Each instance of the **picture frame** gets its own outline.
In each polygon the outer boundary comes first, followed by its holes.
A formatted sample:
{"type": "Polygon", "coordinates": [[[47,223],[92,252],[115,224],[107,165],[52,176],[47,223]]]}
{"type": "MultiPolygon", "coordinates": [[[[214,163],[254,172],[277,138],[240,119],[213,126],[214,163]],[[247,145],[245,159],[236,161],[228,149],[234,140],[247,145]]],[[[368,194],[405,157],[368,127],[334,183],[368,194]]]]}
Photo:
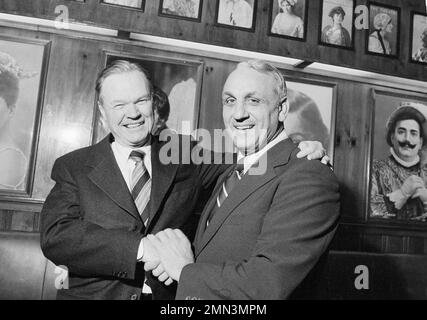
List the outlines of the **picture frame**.
{"type": "Polygon", "coordinates": [[[136,10],[144,12],[145,10],[145,0],[100,0],[100,3],[106,5],[114,6],[123,8],[128,9],[136,10]]]}
{"type": "Polygon", "coordinates": [[[400,49],[400,21],[401,17],[400,15],[401,9],[398,7],[388,5],[371,1],[368,3],[369,13],[369,29],[366,30],[366,54],[392,58],[398,58],[400,49]]]}
{"type": "Polygon", "coordinates": [[[268,35],[271,36],[301,41],[306,41],[308,11],[309,1],[305,0],[301,0],[296,2],[291,2],[293,5],[284,0],[280,0],[280,6],[278,0],[272,0],[270,6],[269,24],[268,35]]]}
{"type": "Polygon", "coordinates": [[[178,19],[191,20],[189,21],[200,22],[201,20],[202,10],[203,4],[203,0],[160,0],[159,9],[158,15],[160,16],[178,19]]]}
{"type": "Polygon", "coordinates": [[[319,19],[320,23],[319,28],[319,37],[318,41],[321,45],[349,50],[354,50],[354,35],[355,31],[354,24],[355,0],[321,0],[321,7],[319,19]],[[333,26],[335,22],[336,27],[333,26]]]}
{"type": "Polygon", "coordinates": [[[409,58],[410,62],[420,64],[427,65],[427,14],[419,12],[411,12],[411,21],[410,44],[410,53],[409,58]]]}
{"type": "Polygon", "coordinates": [[[0,106],[3,119],[0,123],[0,201],[18,201],[31,202],[32,196],[40,126],[50,49],[51,45],[50,41],[0,35],[0,106]]]}
{"type": "MultiPolygon", "coordinates": [[[[427,146],[422,147],[418,152],[420,162],[406,168],[396,160],[400,155],[398,142],[400,137],[392,136],[396,132],[391,129],[388,133],[386,125],[390,120],[390,115],[400,107],[412,107],[421,112],[427,120],[427,95],[422,93],[399,90],[377,89],[372,89],[372,108],[370,126],[370,144],[369,149],[367,177],[365,221],[380,226],[397,226],[407,229],[425,228],[427,224],[427,217],[423,219],[424,210],[420,204],[415,203],[416,199],[407,199],[413,202],[406,207],[406,202],[402,202],[402,208],[398,209],[392,204],[399,200],[390,194],[396,191],[411,174],[420,176],[427,186],[427,146]]],[[[423,124],[423,130],[427,133],[427,125],[423,124]]],[[[407,124],[403,123],[401,128],[406,128],[407,124]]],[[[409,119],[413,124],[417,122],[409,119]]]]}
{"type": "Polygon", "coordinates": [[[337,83],[331,82],[298,78],[286,78],[287,91],[288,93],[289,111],[287,117],[284,123],[287,133],[293,140],[300,141],[306,140],[315,141],[320,141],[326,150],[333,164],[334,156],[336,108],[337,100],[337,83]],[[307,117],[308,113],[311,117],[307,117]]]}
{"type": "Polygon", "coordinates": [[[215,25],[217,26],[246,31],[255,32],[256,17],[257,9],[257,0],[239,0],[235,3],[233,3],[229,0],[218,0],[217,3],[215,19],[215,25]]]}
{"type": "MultiPolygon", "coordinates": [[[[157,55],[142,55],[128,54],[121,52],[103,51],[103,68],[115,60],[121,59],[140,64],[145,69],[151,74],[153,84],[164,91],[168,96],[170,107],[170,111],[167,123],[167,128],[176,132],[184,134],[189,134],[198,128],[199,115],[201,99],[201,93],[204,65],[202,61],[178,58],[173,58],[157,55]]],[[[96,100],[95,103],[95,113],[94,117],[92,143],[99,142],[108,132],[106,126],[101,117],[96,100]]]]}

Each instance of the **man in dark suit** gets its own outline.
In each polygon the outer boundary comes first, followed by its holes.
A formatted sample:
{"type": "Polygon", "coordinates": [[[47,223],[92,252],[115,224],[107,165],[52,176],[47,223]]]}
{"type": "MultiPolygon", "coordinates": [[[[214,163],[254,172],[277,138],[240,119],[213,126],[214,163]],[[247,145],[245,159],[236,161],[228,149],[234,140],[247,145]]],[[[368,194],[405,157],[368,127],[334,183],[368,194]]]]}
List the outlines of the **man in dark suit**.
{"type": "Polygon", "coordinates": [[[77,150],[57,159],[52,170],[52,178],[56,183],[46,200],[41,215],[41,246],[45,256],[56,264],[65,266],[69,271],[69,289],[58,291],[58,299],[134,299],[149,298],[152,291],[155,299],[174,298],[175,286],[168,287],[147,273],[145,278],[142,263],[137,263],[143,256],[153,258],[149,244],[144,245],[144,236],[149,233],[155,233],[167,227],[182,228],[190,238],[193,231],[191,216],[195,210],[202,191],[216,181],[217,177],[228,166],[182,165],[163,165],[159,158],[159,150],[165,143],[149,134],[153,126],[152,88],[146,72],[137,65],[124,61],[118,61],[101,73],[97,83],[97,92],[99,96],[99,106],[103,117],[111,132],[106,138],[96,145],[77,150]],[[134,172],[138,167],[140,178],[134,180],[134,172]],[[133,156],[134,151],[140,152],[140,158],[133,156]]]}
{"type": "MultiPolygon", "coordinates": [[[[176,286],[171,284],[171,279],[161,275],[162,283],[150,273],[144,273],[142,258],[159,263],[157,254],[145,237],[148,233],[156,233],[166,228],[180,228],[190,238],[194,237],[195,225],[192,215],[203,203],[202,192],[208,189],[229,165],[164,164],[160,158],[160,149],[167,143],[150,134],[153,127],[153,89],[148,75],[139,65],[123,61],[116,61],[99,75],[96,87],[99,107],[103,118],[111,133],[98,144],[69,153],[56,161],[52,171],[52,178],[56,183],[46,200],[41,215],[41,245],[44,255],[57,265],[65,266],[69,271],[69,289],[58,291],[58,299],[171,299],[175,297],[176,286]]],[[[314,147],[314,157],[319,156],[314,147]]]]}
{"type": "Polygon", "coordinates": [[[287,299],[306,277],[326,251],[336,229],[339,212],[339,185],[332,171],[318,161],[296,158],[297,147],[288,137],[283,125],[288,109],[285,79],[276,68],[265,62],[256,60],[240,63],[227,79],[223,91],[223,117],[226,128],[239,152],[239,164],[228,169],[219,179],[216,187],[201,216],[194,244],[195,252],[193,257],[190,243],[180,230],[167,229],[155,235],[149,235],[147,239],[158,252],[161,263],[154,268],[153,273],[158,274],[165,272],[178,283],[176,299],[287,299]]]}

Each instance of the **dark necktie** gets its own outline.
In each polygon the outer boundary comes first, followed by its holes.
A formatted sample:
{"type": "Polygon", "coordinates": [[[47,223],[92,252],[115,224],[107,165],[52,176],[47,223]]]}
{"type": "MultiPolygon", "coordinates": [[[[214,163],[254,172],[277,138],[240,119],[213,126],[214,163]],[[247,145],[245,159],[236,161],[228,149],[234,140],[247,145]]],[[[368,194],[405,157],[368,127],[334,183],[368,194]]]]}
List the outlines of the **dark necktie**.
{"type": "Polygon", "coordinates": [[[226,199],[243,176],[244,165],[240,163],[234,165],[234,168],[230,172],[224,181],[222,185],[216,198],[216,204],[212,209],[207,220],[208,225],[215,213],[222,205],[226,199]]]}
{"type": "Polygon", "coordinates": [[[149,203],[151,190],[151,179],[149,174],[145,166],[143,161],[145,154],[140,151],[131,151],[129,158],[135,161],[135,168],[133,169],[130,183],[132,192],[132,197],[134,200],[139,213],[145,225],[147,225],[150,217],[149,203]]]}

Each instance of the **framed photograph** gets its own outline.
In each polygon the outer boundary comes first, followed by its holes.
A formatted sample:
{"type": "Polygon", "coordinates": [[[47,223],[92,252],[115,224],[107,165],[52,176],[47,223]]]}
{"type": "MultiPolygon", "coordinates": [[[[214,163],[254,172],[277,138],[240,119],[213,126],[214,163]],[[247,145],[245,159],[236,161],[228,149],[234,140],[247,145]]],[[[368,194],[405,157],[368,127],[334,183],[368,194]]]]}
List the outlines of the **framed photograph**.
{"type": "Polygon", "coordinates": [[[33,40],[0,36],[0,147],[0,200],[19,200],[31,198],[38,141],[39,129],[43,101],[45,81],[50,45],[49,41],[33,40]]]}
{"type": "Polygon", "coordinates": [[[369,54],[384,56],[388,57],[397,58],[399,54],[399,44],[400,22],[400,8],[382,4],[378,4],[374,2],[369,2],[369,28],[367,36],[366,51],[369,54]]]}
{"type": "Polygon", "coordinates": [[[298,141],[307,140],[312,140],[321,141],[333,163],[335,127],[336,99],[336,83],[325,82],[303,79],[305,80],[295,79],[286,79],[288,92],[289,112],[285,122],[285,127],[288,134],[294,139],[298,141]]]}
{"type": "Polygon", "coordinates": [[[306,37],[307,24],[308,4],[308,0],[273,0],[271,3],[269,25],[269,35],[292,39],[296,40],[305,41],[306,37]]]}
{"type": "MultiPolygon", "coordinates": [[[[148,71],[151,76],[153,84],[164,92],[167,96],[170,107],[167,115],[162,115],[166,120],[166,127],[179,133],[189,134],[198,128],[198,123],[201,91],[204,65],[203,62],[184,59],[178,59],[158,56],[125,54],[113,52],[104,52],[104,67],[119,59],[138,63],[148,71]]],[[[97,106],[95,117],[93,143],[100,141],[108,132],[97,106]]]]}
{"type": "Polygon", "coordinates": [[[411,32],[410,36],[411,42],[410,49],[411,47],[410,57],[410,61],[416,63],[427,64],[427,15],[423,13],[411,12],[411,32]]]}
{"type": "Polygon", "coordinates": [[[144,11],[145,5],[145,0],[101,0],[101,3],[118,6],[121,7],[134,9],[144,11]]]}
{"type": "Polygon", "coordinates": [[[216,25],[223,26],[243,30],[255,32],[256,11],[257,5],[257,0],[218,0],[217,4],[216,17],[216,25]]]}
{"type": "Polygon", "coordinates": [[[321,4],[320,18],[321,24],[320,23],[321,29],[319,33],[319,40],[320,44],[330,46],[349,49],[353,49],[354,45],[354,10],[355,4],[353,0],[323,0],[321,4]]]}
{"type": "Polygon", "coordinates": [[[401,224],[427,223],[427,208],[424,204],[427,199],[427,194],[422,191],[427,185],[427,149],[426,145],[427,133],[427,96],[421,94],[417,95],[412,93],[404,94],[393,91],[383,91],[373,90],[374,103],[371,133],[371,144],[368,197],[369,201],[367,219],[382,222],[386,221],[401,224]]]}
{"type": "Polygon", "coordinates": [[[171,17],[172,18],[185,19],[194,21],[199,22],[201,21],[201,14],[202,12],[203,0],[160,0],[159,12],[159,16],[171,17]]]}

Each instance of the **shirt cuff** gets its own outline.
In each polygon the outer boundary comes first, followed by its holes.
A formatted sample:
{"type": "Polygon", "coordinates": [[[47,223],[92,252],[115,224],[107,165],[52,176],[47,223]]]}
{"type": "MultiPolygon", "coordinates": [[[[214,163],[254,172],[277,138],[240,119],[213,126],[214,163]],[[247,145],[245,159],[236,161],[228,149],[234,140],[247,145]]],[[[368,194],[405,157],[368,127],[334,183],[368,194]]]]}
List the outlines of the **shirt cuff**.
{"type": "Polygon", "coordinates": [[[394,191],[391,193],[387,194],[387,196],[390,200],[390,201],[394,203],[395,208],[399,210],[405,205],[408,199],[408,197],[404,195],[402,191],[399,189],[395,191],[394,191]]]}
{"type": "Polygon", "coordinates": [[[137,260],[138,262],[142,261],[144,250],[143,242],[144,238],[142,238],[140,242],[139,249],[138,247],[137,260]]]}

